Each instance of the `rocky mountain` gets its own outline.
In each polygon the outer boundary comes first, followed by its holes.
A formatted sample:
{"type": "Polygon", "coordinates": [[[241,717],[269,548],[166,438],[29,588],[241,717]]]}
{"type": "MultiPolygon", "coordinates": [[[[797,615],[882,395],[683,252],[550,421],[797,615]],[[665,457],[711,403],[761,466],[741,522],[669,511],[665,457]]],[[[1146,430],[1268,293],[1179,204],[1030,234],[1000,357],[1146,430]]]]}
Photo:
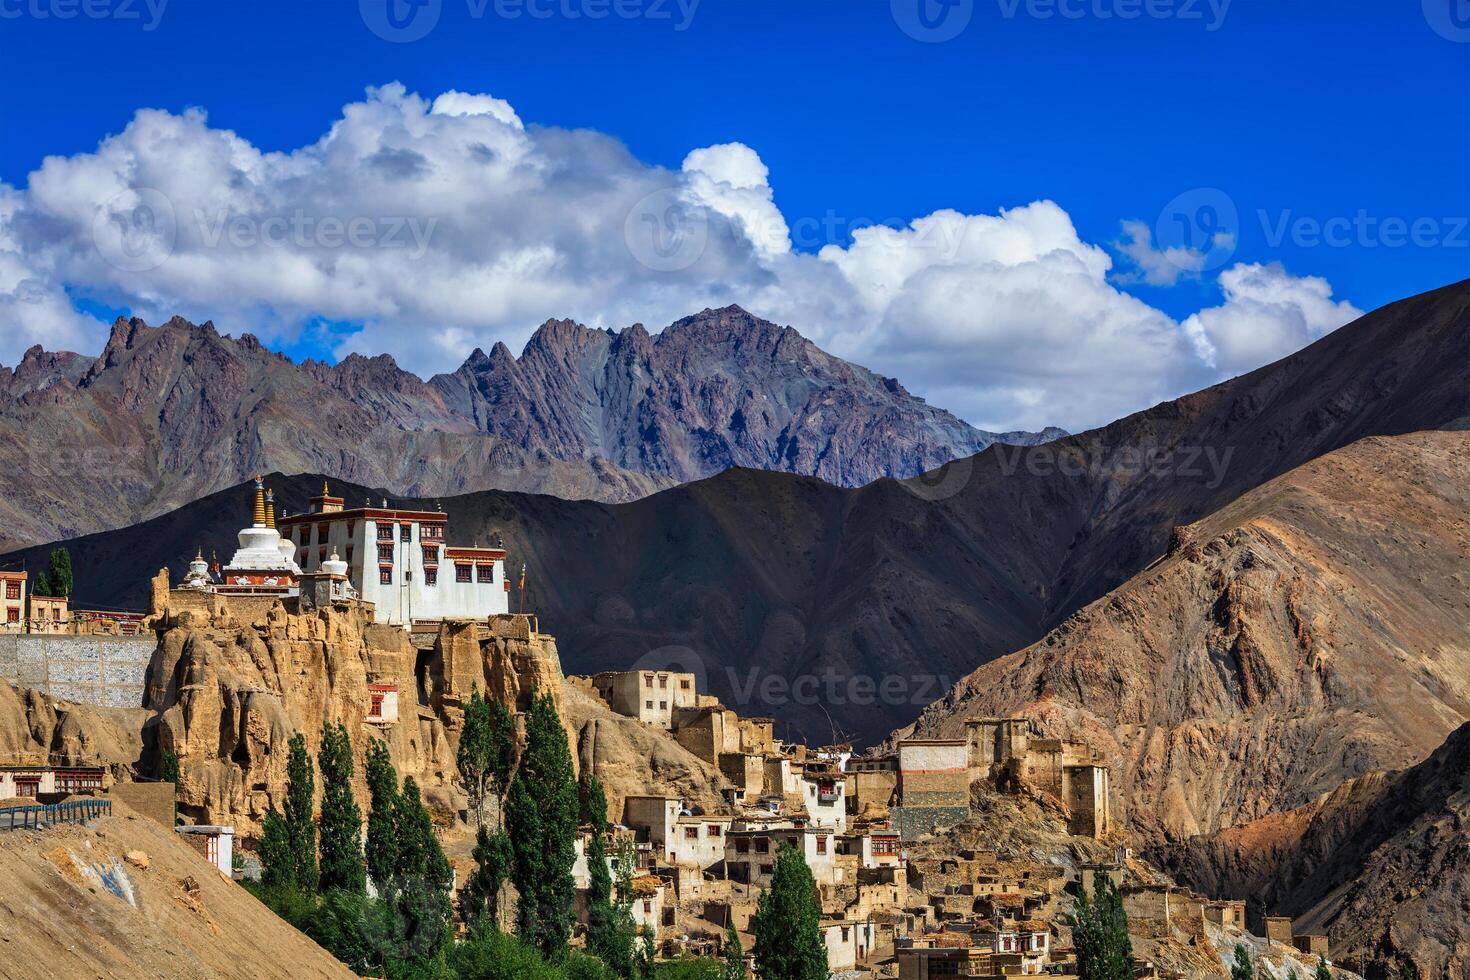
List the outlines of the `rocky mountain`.
{"type": "Polygon", "coordinates": [[[387,357],[349,356],[336,365],[291,362],[248,335],[235,339],[177,318],[159,327],[119,318],[99,358],[31,349],[13,371],[0,368],[0,464],[8,475],[0,509],[0,546],[24,544],[135,523],[232,484],[256,471],[313,472],[423,497],[496,487],[608,501],[633,500],[659,489],[739,465],[807,474],[852,487],[883,476],[910,476],[997,441],[1036,442],[1064,433],[984,433],[909,394],[898,382],[826,354],[796,332],[730,307],[685,318],[653,338],[640,324],[616,333],[550,320],[535,333],[518,360],[501,344],[487,355],[477,349],[458,371],[423,382],[387,357]]]}
{"type": "Polygon", "coordinates": [[[1304,804],[1370,769],[1407,766],[1423,758],[1470,716],[1470,432],[1425,432],[1360,440],[1272,480],[1198,523],[1177,528],[1167,556],[1119,588],[1073,615],[1037,643],[979,668],[923,713],[914,729],[922,734],[962,736],[967,717],[1028,715],[1057,737],[1083,737],[1110,759],[1116,801],[1142,839],[1155,844],[1206,834],[1304,804]]]}
{"type": "Polygon", "coordinates": [[[1464,911],[1470,888],[1470,853],[1465,846],[1465,828],[1470,819],[1470,725],[1464,725],[1424,761],[1404,770],[1371,770],[1304,806],[1176,844],[1165,855],[1179,877],[1211,891],[1248,895],[1259,909],[1293,916],[1301,930],[1328,934],[1339,962],[1356,963],[1358,956],[1392,965],[1412,962],[1421,977],[1459,977],[1470,971],[1470,929],[1464,911]]]}
{"type": "MultiPolygon", "coordinates": [[[[993,447],[917,479],[844,490],[815,479],[742,469],[618,505],[494,491],[443,499],[454,539],[472,544],[502,534],[513,560],[531,566],[527,605],[558,638],[564,663],[573,673],[641,663],[686,663],[703,670],[712,691],[745,715],[771,714],[811,736],[836,728],[870,742],[915,719],[921,708],[978,666],[1036,642],[1087,604],[1129,580],[1167,552],[1177,526],[1198,522],[1260,485],[1364,437],[1470,427],[1470,283],[1462,283],[1386,306],[1274,365],[1096,430],[1036,448],[993,447]]],[[[136,527],[71,541],[80,603],[142,606],[145,573],[167,564],[178,574],[197,546],[230,554],[249,494],[236,490],[214,495],[136,527]]],[[[1258,814],[1241,800],[1179,807],[1178,834],[1208,827],[1220,807],[1258,814]]],[[[272,479],[283,506],[296,511],[321,485],[316,476],[272,479]]],[[[1271,804],[1294,805],[1333,785],[1325,778],[1271,804]]],[[[6,557],[39,571],[49,550],[42,546],[6,557]]],[[[1417,745],[1427,753],[1452,723],[1446,713],[1417,745]]],[[[352,502],[384,492],[333,483],[352,502]]]]}

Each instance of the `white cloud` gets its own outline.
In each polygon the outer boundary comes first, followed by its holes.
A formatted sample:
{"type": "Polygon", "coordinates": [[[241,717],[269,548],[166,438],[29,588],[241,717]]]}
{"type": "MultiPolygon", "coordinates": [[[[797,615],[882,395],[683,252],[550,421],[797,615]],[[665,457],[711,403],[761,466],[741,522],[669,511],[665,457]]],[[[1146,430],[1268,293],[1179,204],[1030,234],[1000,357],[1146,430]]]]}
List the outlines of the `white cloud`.
{"type": "MultiPolygon", "coordinates": [[[[1117,250],[1136,266],[1138,271],[1120,276],[1120,281],[1143,281],[1151,285],[1173,286],[1182,278],[1197,278],[1203,269],[1207,258],[1204,252],[1181,245],[1158,249],[1153,246],[1152,231],[1146,223],[1136,220],[1125,220],[1122,224],[1126,239],[1115,243],[1117,250]]],[[[1230,244],[1219,239],[1229,237],[1227,233],[1219,233],[1216,237],[1216,244],[1230,244]]]]}
{"type": "MultiPolygon", "coordinates": [[[[317,318],[363,324],[338,351],[389,352],[421,375],[455,368],[473,346],[518,345],[546,318],[568,316],[596,326],[661,325],[705,307],[734,303],[797,328],[833,352],[900,378],[911,388],[986,428],[1088,427],[1252,367],[1312,339],[1356,313],[1319,279],[1296,279],[1277,267],[1237,266],[1220,275],[1226,303],[1179,323],[1114,286],[1109,252],[1082,239],[1062,206],[1044,200],[985,216],[940,209],[901,228],[859,227],[849,247],[827,246],[816,255],[795,251],[766,166],[753,148],[737,142],[692,149],[677,171],[643,164],[614,138],[591,131],[524,125],[510,104],[488,95],[449,91],[429,101],[392,83],[347,106],[317,142],[286,152],[265,152],[235,133],[212,127],[204,113],[144,110],[90,153],[48,158],[20,190],[0,186],[0,363],[13,363],[30,342],[95,352],[106,331],[74,309],[73,299],[92,299],[158,321],[177,314],[280,342],[317,318]]],[[[1155,281],[1166,277],[1144,228],[1123,253],[1155,281]]]]}
{"type": "Polygon", "coordinates": [[[1278,263],[1266,264],[1237,264],[1221,272],[1220,281],[1226,298],[1222,306],[1203,310],[1185,319],[1183,326],[1203,362],[1227,376],[1247,371],[1291,353],[1363,314],[1347,300],[1333,301],[1331,284],[1319,277],[1294,277],[1278,263]]]}

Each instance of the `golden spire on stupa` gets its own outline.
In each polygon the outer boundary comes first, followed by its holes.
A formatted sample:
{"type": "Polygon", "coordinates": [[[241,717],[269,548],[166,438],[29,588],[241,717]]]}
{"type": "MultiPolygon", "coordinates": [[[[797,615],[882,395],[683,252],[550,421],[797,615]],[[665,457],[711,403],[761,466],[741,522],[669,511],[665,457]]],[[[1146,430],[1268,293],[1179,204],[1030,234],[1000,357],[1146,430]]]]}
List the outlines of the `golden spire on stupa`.
{"type": "Polygon", "coordinates": [[[273,494],[273,490],[266,490],[266,526],[272,529],[276,528],[274,499],[273,494]]]}
{"type": "Polygon", "coordinates": [[[255,493],[253,519],[253,526],[266,526],[265,492],[261,475],[255,474],[255,493]]]}

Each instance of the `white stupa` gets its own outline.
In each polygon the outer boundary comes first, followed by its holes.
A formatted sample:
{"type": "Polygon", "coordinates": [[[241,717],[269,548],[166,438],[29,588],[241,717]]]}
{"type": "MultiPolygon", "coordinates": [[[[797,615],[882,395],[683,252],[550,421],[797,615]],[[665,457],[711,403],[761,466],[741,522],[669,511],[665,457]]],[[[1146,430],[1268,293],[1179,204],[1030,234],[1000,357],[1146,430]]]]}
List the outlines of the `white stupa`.
{"type": "Polygon", "coordinates": [[[293,558],[294,550],[291,542],[281,537],[275,526],[273,494],[265,490],[261,478],[257,475],[253,524],[238,533],[239,548],[223,571],[223,584],[214,588],[220,592],[263,594],[296,594],[301,570],[293,558]]]}
{"type": "Polygon", "coordinates": [[[195,559],[190,562],[189,570],[184,577],[181,588],[202,591],[212,590],[213,582],[209,573],[208,562],[203,558],[202,551],[197,554],[195,559]]]}

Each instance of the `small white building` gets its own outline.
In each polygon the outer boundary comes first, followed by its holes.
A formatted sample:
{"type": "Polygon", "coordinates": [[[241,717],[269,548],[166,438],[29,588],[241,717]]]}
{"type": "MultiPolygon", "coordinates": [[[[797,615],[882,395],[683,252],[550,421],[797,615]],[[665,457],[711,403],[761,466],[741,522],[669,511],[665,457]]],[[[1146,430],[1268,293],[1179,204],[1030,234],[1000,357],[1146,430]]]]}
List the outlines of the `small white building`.
{"type": "Polygon", "coordinates": [[[367,723],[378,725],[390,725],[398,722],[398,688],[396,684],[382,683],[368,683],[369,704],[366,719],[367,723]]]}
{"type": "Polygon", "coordinates": [[[233,872],[233,844],[234,828],[229,826],[201,825],[175,827],[177,832],[184,835],[190,844],[197,850],[226,877],[231,877],[233,872]]]}
{"type": "Polygon", "coordinates": [[[667,865],[703,871],[724,859],[725,839],[734,818],[724,815],[697,815],[689,813],[680,798],[655,796],[630,796],[625,799],[623,823],[651,844],[655,859],[667,865]]]}
{"type": "Polygon", "coordinates": [[[803,775],[801,779],[803,799],[811,824],[841,832],[846,830],[847,820],[844,777],[839,773],[827,770],[818,770],[803,775]]]}
{"type": "Polygon", "coordinates": [[[830,829],[809,826],[797,827],[793,821],[784,819],[770,820],[740,818],[735,821],[728,832],[725,851],[726,872],[728,879],[742,884],[761,887],[769,887],[780,847],[784,845],[801,850],[817,885],[837,885],[845,878],[836,860],[836,837],[830,829]]]}
{"type": "Polygon", "coordinates": [[[874,945],[876,930],[871,922],[843,919],[822,922],[821,928],[827,951],[828,967],[829,972],[838,972],[856,969],[859,962],[865,958],[874,945]]]}
{"type": "Polygon", "coordinates": [[[666,730],[672,730],[674,709],[679,708],[692,708],[699,705],[694,673],[656,670],[632,671],[607,671],[592,675],[591,682],[599,696],[617,713],[666,730]]]}
{"type": "Polygon", "coordinates": [[[34,766],[0,766],[0,799],[35,799],[42,796],[82,794],[100,794],[104,788],[104,769],[97,767],[59,767],[46,765],[34,766]]]}

